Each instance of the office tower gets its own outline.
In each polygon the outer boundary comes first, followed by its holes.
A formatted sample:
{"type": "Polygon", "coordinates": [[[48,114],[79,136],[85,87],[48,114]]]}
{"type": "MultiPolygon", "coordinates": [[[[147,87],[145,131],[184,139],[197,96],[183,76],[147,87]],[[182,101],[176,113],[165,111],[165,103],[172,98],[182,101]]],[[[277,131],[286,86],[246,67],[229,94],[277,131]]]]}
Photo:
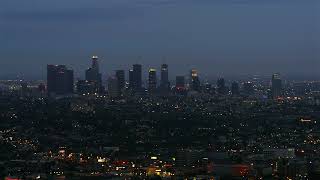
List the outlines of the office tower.
{"type": "Polygon", "coordinates": [[[125,87],[125,71],[123,70],[116,70],[116,77],[118,81],[118,89],[119,91],[123,91],[125,87]]]}
{"type": "Polygon", "coordinates": [[[148,85],[148,89],[150,93],[151,91],[151,93],[156,91],[157,85],[157,80],[156,69],[151,68],[150,70],[149,68],[149,72],[148,85]]]}
{"type": "Polygon", "coordinates": [[[96,92],[97,92],[101,93],[103,88],[102,85],[102,76],[100,72],[99,71],[99,65],[98,58],[97,56],[93,56],[92,59],[92,64],[90,68],[86,70],[85,76],[87,81],[94,82],[96,85],[96,92]]]}
{"type": "Polygon", "coordinates": [[[133,90],[137,92],[137,91],[141,91],[142,87],[142,66],[139,64],[134,64],[133,67],[133,90]]]}
{"type": "Polygon", "coordinates": [[[49,95],[58,94],[56,95],[61,95],[72,94],[73,92],[73,84],[74,86],[73,79],[73,70],[67,69],[68,68],[64,65],[47,65],[47,90],[49,95]]]}
{"type": "Polygon", "coordinates": [[[246,95],[253,95],[254,93],[254,84],[252,82],[248,81],[249,82],[244,82],[243,87],[243,93],[246,95]]]}
{"type": "Polygon", "coordinates": [[[96,86],[95,82],[91,81],[83,80],[79,80],[76,84],[77,93],[81,95],[87,95],[96,93],[96,86]]]}
{"type": "Polygon", "coordinates": [[[225,80],[223,78],[219,78],[217,82],[217,90],[218,94],[224,95],[227,94],[227,89],[225,85],[225,80]]]}
{"type": "Polygon", "coordinates": [[[160,84],[161,90],[165,91],[169,90],[170,85],[169,81],[168,72],[168,65],[166,64],[162,64],[161,67],[161,80],[160,84]]]}
{"type": "Polygon", "coordinates": [[[108,78],[108,83],[107,81],[108,87],[108,95],[111,97],[118,97],[119,95],[118,83],[118,79],[114,76],[112,76],[108,78]]]}
{"type": "Polygon", "coordinates": [[[210,94],[212,93],[212,85],[209,83],[205,83],[204,88],[204,92],[210,94]]]}
{"type": "Polygon", "coordinates": [[[282,96],[282,81],[280,75],[281,74],[276,74],[278,73],[272,75],[272,86],[271,88],[272,96],[274,99],[278,98],[282,96]]]}
{"type": "Polygon", "coordinates": [[[233,96],[236,96],[240,94],[239,84],[238,83],[234,81],[231,86],[231,92],[233,96]]]}
{"type": "Polygon", "coordinates": [[[176,76],[176,89],[185,89],[185,77],[183,76],[176,76]]]}
{"type": "Polygon", "coordinates": [[[134,80],[133,79],[134,75],[133,74],[133,70],[129,70],[129,89],[132,90],[133,90],[134,84],[134,80]]]}
{"type": "Polygon", "coordinates": [[[194,91],[200,91],[200,81],[198,75],[198,73],[196,69],[192,69],[190,73],[190,89],[194,91]]]}

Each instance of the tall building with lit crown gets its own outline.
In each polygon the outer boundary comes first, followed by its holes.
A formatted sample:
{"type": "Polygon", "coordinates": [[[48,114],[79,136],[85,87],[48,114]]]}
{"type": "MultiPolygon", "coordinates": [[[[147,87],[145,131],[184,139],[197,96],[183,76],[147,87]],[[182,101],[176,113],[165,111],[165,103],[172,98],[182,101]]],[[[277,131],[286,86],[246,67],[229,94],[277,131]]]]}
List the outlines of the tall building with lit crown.
{"type": "Polygon", "coordinates": [[[246,95],[253,95],[255,90],[254,88],[254,84],[252,82],[248,81],[246,82],[244,82],[243,85],[243,93],[246,95]]]}
{"type": "Polygon", "coordinates": [[[92,69],[95,69],[98,73],[99,71],[99,65],[98,60],[98,56],[92,56],[92,69]]]}
{"type": "Polygon", "coordinates": [[[162,64],[161,67],[161,79],[160,86],[162,90],[169,90],[170,85],[169,80],[168,69],[168,65],[166,64],[162,64]]]}
{"type": "Polygon", "coordinates": [[[134,84],[133,75],[134,77],[133,72],[133,70],[131,70],[133,69],[129,70],[129,89],[132,90],[133,90],[134,84]]]}
{"type": "Polygon", "coordinates": [[[200,81],[198,75],[198,73],[196,69],[192,69],[190,72],[190,89],[194,91],[200,91],[200,81]]]}
{"type": "Polygon", "coordinates": [[[156,69],[152,68],[150,69],[149,69],[148,84],[148,89],[150,93],[155,92],[157,88],[157,74],[156,69]]]}
{"type": "Polygon", "coordinates": [[[96,85],[96,92],[101,92],[103,88],[102,85],[102,76],[100,72],[99,71],[99,66],[98,57],[96,56],[92,56],[92,64],[90,68],[86,70],[85,76],[87,81],[94,82],[96,85]]]}
{"type": "Polygon", "coordinates": [[[65,65],[47,65],[47,91],[49,95],[64,95],[71,94],[73,93],[74,83],[74,77],[73,70],[68,69],[65,65]]]}
{"type": "Polygon", "coordinates": [[[274,99],[278,98],[282,96],[282,81],[280,75],[281,74],[276,73],[272,75],[272,86],[271,88],[272,96],[274,99]]]}

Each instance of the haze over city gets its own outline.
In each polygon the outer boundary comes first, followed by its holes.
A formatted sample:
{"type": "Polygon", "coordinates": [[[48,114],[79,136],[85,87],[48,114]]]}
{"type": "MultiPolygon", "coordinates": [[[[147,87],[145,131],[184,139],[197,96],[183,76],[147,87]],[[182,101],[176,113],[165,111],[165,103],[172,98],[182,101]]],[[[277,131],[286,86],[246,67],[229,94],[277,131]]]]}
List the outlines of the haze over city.
{"type": "Polygon", "coordinates": [[[108,179],[163,180],[175,179],[216,180],[320,180],[320,0],[6,0],[0,0],[0,180],[104,180],[108,179]]]}
{"type": "Polygon", "coordinates": [[[101,70],[104,74],[111,74],[116,69],[129,69],[133,63],[143,64],[145,71],[151,67],[159,68],[162,62],[169,64],[172,75],[180,74],[185,75],[192,68],[197,68],[201,74],[208,76],[248,74],[270,74],[277,72],[288,74],[319,75],[320,57],[320,5],[318,0],[190,0],[76,0],[63,1],[35,0],[29,1],[12,0],[0,2],[0,77],[33,77],[45,79],[46,69],[46,64],[66,64],[75,70],[75,77],[81,77],[90,63],[90,57],[97,54],[100,58],[101,70]]]}

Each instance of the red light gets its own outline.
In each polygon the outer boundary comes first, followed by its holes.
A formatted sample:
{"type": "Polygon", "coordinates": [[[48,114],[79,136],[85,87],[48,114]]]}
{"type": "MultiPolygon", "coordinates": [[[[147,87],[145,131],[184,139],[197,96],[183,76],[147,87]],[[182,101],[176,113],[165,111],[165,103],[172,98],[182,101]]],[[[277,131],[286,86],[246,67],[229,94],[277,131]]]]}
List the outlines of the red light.
{"type": "Polygon", "coordinates": [[[22,180],[18,178],[14,178],[6,177],[5,180],[22,180]]]}

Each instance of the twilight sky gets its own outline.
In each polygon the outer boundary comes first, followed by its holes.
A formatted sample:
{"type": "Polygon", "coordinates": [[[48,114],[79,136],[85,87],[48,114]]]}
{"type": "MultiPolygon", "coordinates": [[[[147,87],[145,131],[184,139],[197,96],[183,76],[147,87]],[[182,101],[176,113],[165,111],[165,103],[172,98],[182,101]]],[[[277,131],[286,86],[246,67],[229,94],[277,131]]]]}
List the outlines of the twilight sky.
{"type": "Polygon", "coordinates": [[[110,75],[114,69],[127,69],[134,63],[140,63],[144,65],[145,70],[150,67],[158,68],[163,61],[169,64],[171,75],[187,74],[188,70],[193,67],[197,68],[201,73],[209,76],[247,74],[280,72],[284,74],[310,74],[320,75],[320,0],[315,0],[0,0],[0,77],[17,75],[22,76],[36,76],[44,78],[46,64],[67,64],[75,70],[76,76],[83,76],[83,71],[89,66],[90,56],[94,54],[99,56],[101,60],[101,70],[110,75]]]}

